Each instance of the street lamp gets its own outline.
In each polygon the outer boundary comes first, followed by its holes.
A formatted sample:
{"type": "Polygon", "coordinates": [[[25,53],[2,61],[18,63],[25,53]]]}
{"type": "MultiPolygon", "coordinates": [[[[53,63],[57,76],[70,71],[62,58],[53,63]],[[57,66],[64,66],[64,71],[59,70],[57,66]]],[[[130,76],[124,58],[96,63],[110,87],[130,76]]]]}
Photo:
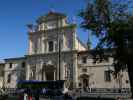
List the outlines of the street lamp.
{"type": "Polygon", "coordinates": [[[59,30],[61,30],[58,28],[60,28],[59,24],[60,26],[59,22],[60,24],[59,18],[60,20],[60,16],[58,16],[57,21],[57,37],[58,51],[58,62],[59,74],[56,74],[60,76],[58,76],[60,81],[61,79],[60,75],[61,77],[61,70],[60,72],[61,68],[61,34],[59,30]]]}
{"type": "Polygon", "coordinates": [[[61,56],[61,40],[59,36],[59,56],[58,54],[59,58],[59,80],[61,80],[60,76],[61,74],[60,70],[61,68],[60,69],[61,65],[61,58],[60,60],[61,56]]]}

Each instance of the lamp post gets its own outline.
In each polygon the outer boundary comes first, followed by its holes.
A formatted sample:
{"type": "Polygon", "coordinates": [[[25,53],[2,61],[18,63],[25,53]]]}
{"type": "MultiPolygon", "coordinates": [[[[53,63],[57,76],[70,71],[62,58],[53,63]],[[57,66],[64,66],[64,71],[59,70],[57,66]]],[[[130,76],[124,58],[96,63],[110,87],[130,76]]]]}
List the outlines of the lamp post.
{"type": "Polygon", "coordinates": [[[58,66],[59,72],[58,76],[59,74],[58,78],[60,79],[57,80],[61,80],[61,76],[60,78],[61,75],[61,70],[60,72],[61,68],[61,34],[59,30],[61,29],[59,29],[60,25],[59,27],[60,23],[59,25],[60,21],[59,23],[60,16],[58,16],[57,21],[58,21],[57,24],[57,35],[58,49],[58,66]]]}
{"type": "Polygon", "coordinates": [[[59,80],[61,80],[61,77],[60,79],[61,71],[60,73],[61,67],[60,69],[61,65],[61,58],[60,60],[61,56],[61,45],[60,36],[59,38],[59,56],[58,54],[59,58],[59,80]]]}

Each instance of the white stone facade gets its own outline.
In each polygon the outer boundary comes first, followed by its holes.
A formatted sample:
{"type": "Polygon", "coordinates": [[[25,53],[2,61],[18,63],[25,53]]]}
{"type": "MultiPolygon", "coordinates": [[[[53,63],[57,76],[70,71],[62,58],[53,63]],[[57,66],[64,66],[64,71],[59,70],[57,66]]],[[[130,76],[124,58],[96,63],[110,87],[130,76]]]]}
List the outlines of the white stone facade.
{"type": "Polygon", "coordinates": [[[66,80],[65,84],[68,89],[71,85],[73,82],[72,86],[76,88],[82,88],[86,87],[91,88],[130,88],[130,86],[127,72],[125,71],[120,73],[120,79],[115,79],[111,73],[111,72],[109,74],[105,71],[112,71],[114,70],[112,63],[113,63],[111,58],[110,57],[108,61],[105,61],[101,63],[95,63],[97,64],[92,63],[93,61],[91,54],[84,44],[78,39],[76,32],[76,25],[67,23],[67,20],[65,15],[59,13],[51,12],[46,15],[41,17],[37,20],[37,25],[28,25],[29,29],[29,45],[28,52],[25,56],[25,57],[20,58],[16,58],[6,59],[5,70],[5,87],[9,87],[12,88],[17,86],[17,80],[25,79],[28,80],[57,80],[61,79],[62,80],[66,80]],[[61,52],[59,55],[59,47],[61,52]],[[60,63],[60,69],[59,66],[59,61],[60,63]],[[11,78],[9,81],[9,77],[11,78]],[[59,58],[60,55],[60,60],[59,58]],[[11,66],[12,63],[12,68],[11,66]]]}
{"type": "Polygon", "coordinates": [[[82,88],[84,84],[83,81],[85,79],[87,79],[88,83],[87,83],[89,88],[130,88],[130,84],[127,71],[122,71],[119,73],[119,77],[116,78],[113,73],[114,72],[113,61],[113,60],[110,56],[107,61],[104,61],[100,63],[94,63],[94,61],[91,55],[86,52],[80,52],[78,56],[78,76],[79,80],[77,81],[82,84],[81,86],[82,88]],[[106,76],[106,73],[108,73],[110,74],[106,76]],[[86,59],[86,61],[82,61],[85,59],[86,59]]]}
{"type": "Polygon", "coordinates": [[[15,58],[5,59],[6,63],[5,62],[4,75],[4,84],[5,82],[4,87],[9,88],[13,88],[17,87],[17,81],[22,79],[23,81],[26,77],[26,69],[25,62],[25,58],[21,57],[23,58],[15,58]]]}
{"type": "Polygon", "coordinates": [[[0,87],[1,89],[4,85],[4,65],[5,67],[4,61],[0,61],[0,87]]]}

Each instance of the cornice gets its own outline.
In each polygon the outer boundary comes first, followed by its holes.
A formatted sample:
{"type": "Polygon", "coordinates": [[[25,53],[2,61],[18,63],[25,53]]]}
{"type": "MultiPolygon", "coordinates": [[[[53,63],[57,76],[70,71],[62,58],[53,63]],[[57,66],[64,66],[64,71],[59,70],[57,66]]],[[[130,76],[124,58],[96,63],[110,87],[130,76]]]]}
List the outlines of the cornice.
{"type": "Polygon", "coordinates": [[[70,28],[74,29],[78,26],[75,24],[69,24],[71,25],[67,25],[62,27],[50,29],[46,30],[42,30],[33,32],[29,32],[29,35],[33,35],[38,34],[47,33],[55,31],[61,31],[65,29],[69,29],[70,28]]]}
{"type": "MultiPolygon", "coordinates": [[[[33,57],[44,56],[57,55],[59,53],[57,52],[52,52],[50,53],[45,53],[35,54],[29,55],[25,55],[25,57],[33,57]]],[[[78,54],[78,51],[76,50],[73,50],[69,51],[62,51],[61,54],[66,54],[70,53],[71,55],[71,53],[76,54],[74,53],[78,54]]]]}

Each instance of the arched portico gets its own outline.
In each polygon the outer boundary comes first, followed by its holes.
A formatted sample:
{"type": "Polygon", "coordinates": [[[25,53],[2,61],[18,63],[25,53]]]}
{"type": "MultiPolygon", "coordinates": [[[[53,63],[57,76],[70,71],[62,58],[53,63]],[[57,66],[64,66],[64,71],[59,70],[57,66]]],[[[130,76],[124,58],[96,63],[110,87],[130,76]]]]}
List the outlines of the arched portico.
{"type": "Polygon", "coordinates": [[[46,64],[48,65],[44,64],[43,63],[42,74],[42,80],[56,80],[56,67],[53,65],[46,64]]]}

